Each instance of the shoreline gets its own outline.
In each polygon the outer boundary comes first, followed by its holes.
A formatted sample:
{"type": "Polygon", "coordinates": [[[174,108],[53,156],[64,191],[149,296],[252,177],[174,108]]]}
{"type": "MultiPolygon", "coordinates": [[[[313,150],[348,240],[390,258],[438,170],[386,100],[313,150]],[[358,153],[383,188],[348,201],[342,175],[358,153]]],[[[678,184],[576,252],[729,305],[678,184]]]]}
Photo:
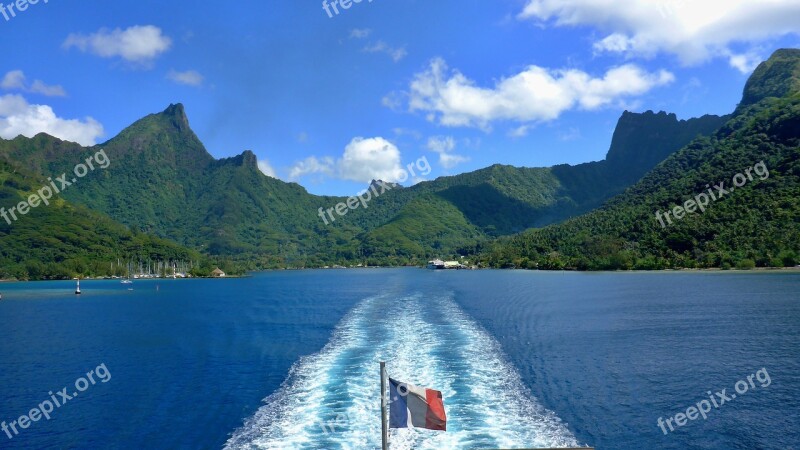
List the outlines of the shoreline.
{"type": "MultiPolygon", "coordinates": [[[[134,282],[155,281],[178,281],[193,280],[197,279],[201,280],[206,279],[218,279],[222,280],[227,279],[234,279],[249,278],[251,275],[227,275],[224,277],[190,277],[176,278],[174,279],[170,277],[164,278],[147,278],[133,279],[134,282]]],[[[0,284],[23,283],[46,282],[56,282],[77,281],[76,277],[71,279],[59,279],[37,280],[0,279],[0,284]]],[[[124,278],[118,278],[98,277],[96,278],[81,278],[80,282],[105,281],[120,281],[124,278]]]]}
{"type": "MultiPolygon", "coordinates": [[[[762,273],[775,272],[800,273],[800,267],[790,267],[778,268],[758,267],[750,269],[695,268],[648,270],[589,271],[567,270],[549,270],[514,268],[483,268],[455,270],[432,270],[430,272],[471,271],[475,270],[482,271],[488,270],[509,271],[518,271],[552,273],[618,274],[633,273],[688,273],[695,272],[700,273],[704,272],[721,273],[762,273]]],[[[382,269],[403,269],[414,268],[424,270],[431,270],[420,266],[369,266],[371,267],[349,268],[292,268],[270,269],[251,271],[247,273],[294,271],[312,271],[382,269]]],[[[155,278],[135,279],[134,281],[182,281],[198,279],[202,280],[207,279],[239,279],[252,277],[247,275],[231,275],[224,277],[213,277],[169,278],[155,278]]],[[[0,284],[72,281],[76,279],[48,280],[28,280],[0,279],[0,284]]],[[[102,278],[85,278],[80,280],[84,282],[91,281],[115,281],[120,279],[102,278]]]]}

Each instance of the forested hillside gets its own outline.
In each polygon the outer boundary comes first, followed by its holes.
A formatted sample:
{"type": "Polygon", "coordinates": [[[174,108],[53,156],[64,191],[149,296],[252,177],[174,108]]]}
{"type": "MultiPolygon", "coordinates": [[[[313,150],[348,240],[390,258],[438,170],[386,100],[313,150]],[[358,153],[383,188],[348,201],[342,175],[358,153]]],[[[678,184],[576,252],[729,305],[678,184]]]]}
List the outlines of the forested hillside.
{"type": "Polygon", "coordinates": [[[780,50],[756,70],[745,89],[743,100],[734,117],[711,137],[698,139],[660,164],[638,183],[600,209],[562,224],[529,231],[484,247],[483,260],[488,265],[502,267],[601,269],[651,269],[705,267],[780,267],[798,265],[800,253],[800,79],[800,50],[780,50]],[[686,201],[704,202],[701,193],[711,197],[704,212],[686,201]],[[675,216],[675,207],[696,211],[675,216]],[[666,211],[673,211],[672,220],[663,219],[666,211]]]}
{"type": "Polygon", "coordinates": [[[596,208],[634,183],[664,159],[697,137],[714,133],[729,117],[706,116],[696,119],[680,120],[673,114],[647,112],[640,114],[625,112],[618,122],[606,160],[573,166],[563,165],[547,168],[521,168],[501,165],[390,190],[371,201],[368,208],[359,208],[327,225],[320,218],[317,211],[333,207],[347,198],[311,195],[297,183],[287,183],[260,173],[255,155],[248,150],[236,157],[217,160],[210,155],[190,127],[184,108],[180,103],[138,121],[104,144],[89,149],[42,134],[35,137],[0,141],[0,154],[36,176],[67,172],[87,153],[104,149],[111,165],[93,175],[93,182],[64,193],[64,199],[110,217],[136,233],[144,233],[176,242],[206,255],[231,259],[248,268],[299,267],[362,263],[384,265],[420,264],[431,258],[473,254],[492,239],[560,222],[596,208]]]}
{"type": "Polygon", "coordinates": [[[24,215],[15,209],[13,216],[9,211],[50,183],[46,178],[32,175],[6,159],[0,157],[0,207],[4,210],[6,219],[0,219],[0,279],[61,279],[79,276],[125,275],[124,267],[115,264],[121,261],[182,261],[195,263],[199,275],[203,270],[210,271],[210,263],[197,252],[182,247],[169,241],[130,231],[125,227],[98,213],[65,200],[56,194],[45,204],[40,201],[24,215]]]}

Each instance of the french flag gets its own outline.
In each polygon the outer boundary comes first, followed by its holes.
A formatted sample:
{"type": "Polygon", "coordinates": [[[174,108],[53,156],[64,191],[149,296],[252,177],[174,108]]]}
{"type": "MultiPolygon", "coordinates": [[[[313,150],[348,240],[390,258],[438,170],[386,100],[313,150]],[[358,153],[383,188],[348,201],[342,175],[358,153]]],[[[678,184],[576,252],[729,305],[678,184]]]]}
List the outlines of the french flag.
{"type": "Polygon", "coordinates": [[[444,408],[442,395],[440,391],[418,387],[389,378],[389,385],[390,413],[389,428],[421,428],[433,430],[446,431],[446,416],[444,408]]]}

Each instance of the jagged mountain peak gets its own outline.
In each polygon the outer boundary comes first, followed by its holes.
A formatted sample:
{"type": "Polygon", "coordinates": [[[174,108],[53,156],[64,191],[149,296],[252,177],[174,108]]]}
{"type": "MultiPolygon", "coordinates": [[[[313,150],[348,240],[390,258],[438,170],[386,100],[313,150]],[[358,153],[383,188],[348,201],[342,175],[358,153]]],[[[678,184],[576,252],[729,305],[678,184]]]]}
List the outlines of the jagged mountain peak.
{"type": "Polygon", "coordinates": [[[244,152],[238,155],[231,157],[218,160],[218,165],[227,165],[231,164],[237,166],[250,167],[257,168],[258,162],[257,156],[250,150],[245,150],[244,152]]]}
{"type": "Polygon", "coordinates": [[[369,189],[373,187],[379,188],[383,186],[387,186],[392,189],[400,188],[404,187],[398,183],[388,182],[379,179],[377,180],[372,180],[368,188],[369,189]]]}
{"type": "Polygon", "coordinates": [[[180,131],[184,131],[191,130],[184,106],[181,102],[176,104],[171,104],[160,114],[165,117],[172,120],[173,125],[180,131]]]}
{"type": "Polygon", "coordinates": [[[177,136],[182,139],[190,139],[199,143],[199,140],[194,133],[190,126],[188,118],[183,104],[178,103],[176,104],[171,104],[163,111],[159,113],[148,114],[123,130],[115,139],[131,134],[135,134],[139,136],[160,134],[165,133],[177,136]]]}
{"type": "MultiPolygon", "coordinates": [[[[647,111],[643,113],[637,113],[625,111],[618,121],[606,159],[608,163],[620,171],[625,172],[633,166],[651,168],[664,159],[670,154],[699,135],[708,135],[723,125],[727,121],[728,116],[723,117],[711,115],[680,121],[674,113],[647,111]],[[676,146],[676,142],[681,142],[682,145],[676,146]]],[[[631,182],[640,177],[641,173],[637,174],[631,182]]]]}
{"type": "Polygon", "coordinates": [[[200,170],[215,160],[190,127],[188,118],[184,107],[181,103],[171,104],[162,112],[148,115],[135,122],[103,145],[117,157],[141,157],[153,164],[162,164],[170,167],[193,171],[200,170]]]}
{"type": "Polygon", "coordinates": [[[766,61],[762,62],[753,73],[745,85],[741,106],[748,106],[770,97],[785,97],[800,92],[800,49],[779,49],[766,61]]]}

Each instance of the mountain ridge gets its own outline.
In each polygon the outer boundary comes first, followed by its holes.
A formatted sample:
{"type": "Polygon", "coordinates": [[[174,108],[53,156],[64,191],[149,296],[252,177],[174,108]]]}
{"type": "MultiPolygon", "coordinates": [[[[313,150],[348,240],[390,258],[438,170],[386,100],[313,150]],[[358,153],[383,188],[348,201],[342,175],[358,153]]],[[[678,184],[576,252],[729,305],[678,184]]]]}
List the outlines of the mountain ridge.
{"type": "MultiPolygon", "coordinates": [[[[102,214],[72,203],[57,195],[50,198],[47,205],[38,200],[32,203],[30,199],[43,185],[38,176],[30,173],[0,154],[0,207],[6,219],[0,219],[0,279],[36,280],[43,279],[70,279],[77,276],[126,275],[119,261],[179,261],[205,264],[205,274],[212,270],[198,252],[187,249],[168,241],[132,231],[102,214]],[[24,216],[19,209],[14,219],[7,212],[26,201],[32,205],[24,216]]],[[[200,274],[201,268],[198,264],[196,274],[200,274]]]]}
{"type": "Polygon", "coordinates": [[[800,261],[800,97],[795,74],[800,73],[800,51],[779,51],[769,60],[761,64],[743,90],[743,100],[730,120],[711,136],[697,139],[669,157],[639,181],[595,211],[546,228],[529,230],[519,235],[502,239],[482,249],[482,258],[487,265],[498,267],[520,267],[546,269],[617,270],[626,269],[792,267],[800,261]],[[700,212],[686,200],[715,193],[712,184],[723,199],[712,196],[715,201],[700,212]],[[658,214],[665,211],[678,213],[668,226],[658,214]],[[754,169],[766,171],[766,177],[748,180],[754,169]]]}
{"type": "MultiPolygon", "coordinates": [[[[623,112],[618,120],[604,160],[548,167],[518,167],[496,164],[470,172],[438,178],[407,187],[395,186],[370,201],[368,207],[350,208],[330,223],[321,221],[318,212],[348,201],[342,196],[311,195],[303,186],[266,176],[258,168],[258,158],[250,149],[228,158],[213,158],[192,129],[183,103],[173,103],[160,113],[148,114],[102,144],[91,148],[105,148],[113,165],[95,176],[93,184],[64,194],[67,200],[99,211],[135,231],[165,238],[208,255],[234,258],[248,268],[311,267],[358,262],[384,265],[419,264],[434,256],[469,256],[496,239],[514,235],[531,228],[549,227],[617,201],[614,197],[637,188],[636,183],[689,144],[715,138],[735,115],[701,117],[679,120],[675,114],[662,111],[623,112]]],[[[60,173],[71,168],[85,148],[41,134],[30,139],[21,137],[8,141],[0,140],[0,152],[36,174],[60,173]]],[[[773,59],[761,64],[744,88],[743,99],[736,112],[748,108],[746,98],[778,101],[774,94],[797,92],[793,51],[777,51],[773,59]]],[[[792,129],[782,130],[788,137],[792,129]]]]}
{"type": "Polygon", "coordinates": [[[746,83],[740,107],[745,107],[756,103],[767,98],[781,98],[790,96],[800,92],[800,67],[796,62],[800,56],[800,49],[777,49],[769,59],[759,64],[746,83]]]}
{"type": "MultiPolygon", "coordinates": [[[[317,216],[318,208],[329,208],[347,199],[343,197],[313,195],[297,183],[287,183],[260,173],[256,155],[248,149],[233,157],[214,159],[192,130],[183,104],[170,104],[164,111],[143,117],[104,143],[93,148],[104,148],[113,164],[88,187],[66,194],[68,199],[100,211],[134,230],[166,238],[209,254],[236,257],[244,261],[257,261],[256,267],[322,265],[345,262],[363,258],[389,264],[415,263],[437,254],[462,253],[485,240],[556,222],[594,208],[621,190],[695,135],[709,133],[724,120],[713,116],[682,121],[665,113],[622,114],[615,135],[624,127],[633,128],[653,122],[668,123],[680,132],[652,133],[639,141],[631,130],[615,140],[626,144],[623,150],[613,141],[609,149],[613,162],[601,161],[575,166],[562,165],[549,168],[521,168],[499,164],[463,174],[439,178],[403,188],[393,188],[370,203],[369,208],[351,211],[328,228],[317,216]],[[421,206],[425,200],[439,205],[436,209],[421,206]],[[627,178],[617,173],[623,165],[627,178]]],[[[0,141],[0,151],[40,174],[69,171],[84,147],[43,135],[31,139],[19,138],[14,142],[0,141]]]]}

